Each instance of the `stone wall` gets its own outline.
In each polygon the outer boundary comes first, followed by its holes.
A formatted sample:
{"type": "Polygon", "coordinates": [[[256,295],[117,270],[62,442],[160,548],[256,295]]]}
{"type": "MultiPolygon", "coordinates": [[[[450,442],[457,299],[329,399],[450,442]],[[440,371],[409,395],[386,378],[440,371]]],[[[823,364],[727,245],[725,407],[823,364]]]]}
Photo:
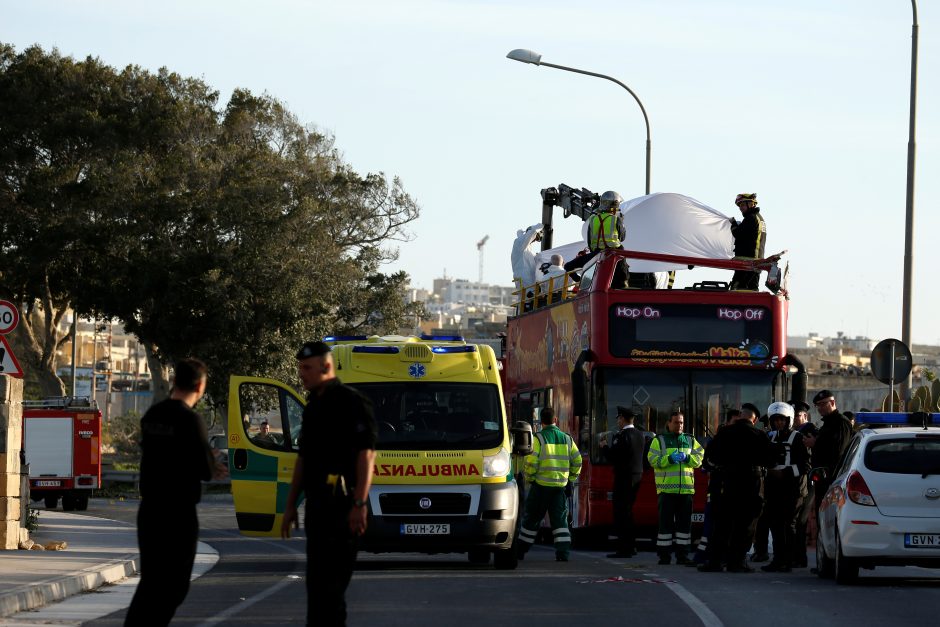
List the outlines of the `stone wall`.
{"type": "Polygon", "coordinates": [[[21,460],[22,428],[22,403],[23,383],[21,379],[0,375],[0,550],[8,550],[17,549],[20,542],[28,538],[28,532],[25,528],[24,501],[28,497],[22,493],[21,460]]]}

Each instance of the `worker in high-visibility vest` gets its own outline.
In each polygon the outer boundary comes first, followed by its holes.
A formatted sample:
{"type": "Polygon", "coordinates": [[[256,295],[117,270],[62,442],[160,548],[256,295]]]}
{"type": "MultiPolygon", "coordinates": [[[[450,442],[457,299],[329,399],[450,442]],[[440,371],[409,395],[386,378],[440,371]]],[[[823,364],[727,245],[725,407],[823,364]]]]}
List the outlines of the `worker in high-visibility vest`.
{"type": "Polygon", "coordinates": [[[656,549],[659,556],[659,564],[665,565],[671,563],[671,554],[674,548],[677,564],[691,565],[688,555],[691,543],[691,521],[695,483],[694,469],[701,466],[705,451],[692,435],[683,433],[684,417],[680,410],[672,411],[667,426],[667,432],[656,436],[651,442],[648,454],[648,460],[655,473],[659,519],[656,549]]]}
{"type": "Polygon", "coordinates": [[[521,560],[534,543],[541,522],[547,510],[551,522],[556,561],[568,562],[571,540],[567,517],[571,482],[577,479],[582,465],[582,457],[572,438],[557,427],[554,410],[547,406],[540,411],[542,430],[534,435],[532,453],[527,456],[525,462],[525,478],[529,485],[523,521],[518,540],[518,555],[521,560]]]}
{"type": "Polygon", "coordinates": [[[619,193],[612,191],[607,191],[601,196],[598,206],[598,211],[589,219],[588,238],[589,249],[593,252],[605,249],[617,249],[621,248],[626,235],[622,217],[619,213],[620,204],[624,201],[619,193]]]}

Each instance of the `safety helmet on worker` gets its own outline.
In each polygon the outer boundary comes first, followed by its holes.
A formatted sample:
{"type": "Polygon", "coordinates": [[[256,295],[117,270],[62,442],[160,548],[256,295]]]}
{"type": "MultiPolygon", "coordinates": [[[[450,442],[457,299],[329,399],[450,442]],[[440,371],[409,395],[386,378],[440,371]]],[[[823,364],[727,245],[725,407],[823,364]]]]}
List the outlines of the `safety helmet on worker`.
{"type": "Polygon", "coordinates": [[[737,205],[745,201],[753,202],[756,206],[757,202],[757,193],[741,193],[736,196],[735,203],[737,205]]]}
{"type": "Polygon", "coordinates": [[[618,210],[623,201],[622,195],[614,191],[606,191],[600,196],[599,209],[602,212],[614,212],[618,210]]]}
{"type": "Polygon", "coordinates": [[[793,406],[788,403],[779,401],[770,404],[767,410],[768,422],[772,428],[773,426],[773,421],[776,416],[780,416],[786,418],[786,429],[789,429],[792,425],[793,419],[795,414],[793,406]]]}

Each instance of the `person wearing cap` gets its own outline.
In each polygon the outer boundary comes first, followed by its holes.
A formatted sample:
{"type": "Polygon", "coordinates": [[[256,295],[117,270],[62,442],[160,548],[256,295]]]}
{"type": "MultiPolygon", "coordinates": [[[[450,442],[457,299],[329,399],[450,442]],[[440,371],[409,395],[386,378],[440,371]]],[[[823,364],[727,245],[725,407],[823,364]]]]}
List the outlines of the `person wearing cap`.
{"type": "Polygon", "coordinates": [[[629,558],[636,555],[634,521],[632,512],[643,473],[643,462],[646,440],[643,433],[634,426],[636,414],[626,407],[618,406],[617,411],[618,432],[614,435],[609,446],[605,435],[600,442],[601,450],[608,461],[613,465],[614,477],[613,503],[614,527],[618,540],[616,552],[608,554],[608,558],[629,558]]]}
{"type": "MultiPolygon", "coordinates": [[[[803,568],[808,565],[807,552],[807,531],[809,520],[809,514],[814,510],[815,496],[814,487],[811,481],[806,481],[806,493],[797,508],[792,558],[792,568],[803,568]]],[[[794,409],[794,415],[793,428],[803,436],[814,436],[818,433],[818,429],[809,419],[810,405],[804,401],[794,400],[790,402],[794,409]]],[[[810,464],[812,468],[812,452],[806,448],[810,464]]]]}
{"type": "MultiPolygon", "coordinates": [[[[735,203],[741,212],[743,220],[739,223],[734,217],[730,219],[732,225],[731,230],[734,241],[734,259],[742,260],[759,259],[764,257],[766,233],[766,225],[758,207],[756,193],[743,193],[737,195],[735,203]]],[[[758,291],[760,272],[736,270],[733,275],[730,290],[747,290],[758,291]]]]}
{"type": "Polygon", "coordinates": [[[761,412],[750,402],[741,405],[741,412],[730,425],[718,430],[708,448],[706,461],[713,467],[719,482],[717,491],[712,495],[712,513],[714,517],[714,524],[708,544],[708,562],[698,567],[702,572],[721,572],[724,568],[723,563],[727,563],[727,572],[742,573],[753,572],[744,559],[753,541],[756,523],[763,507],[762,493],[764,469],[773,462],[772,445],[765,433],[753,426],[761,412]]]}
{"type": "Polygon", "coordinates": [[[805,445],[812,450],[812,461],[813,467],[826,469],[826,477],[815,483],[815,508],[818,513],[821,501],[829,487],[842,454],[848,446],[853,434],[853,429],[849,420],[838,411],[835,397],[831,391],[824,389],[817,393],[813,399],[813,403],[822,418],[823,424],[816,437],[810,436],[804,437],[805,445]]]}
{"type": "Polygon", "coordinates": [[[329,345],[323,342],[307,342],[297,353],[299,378],[309,397],[303,412],[298,454],[282,521],[281,534],[286,540],[298,523],[297,502],[302,490],[306,496],[307,578],[307,624],[346,625],[345,592],[351,578],[357,551],[357,539],[366,531],[368,519],[368,497],[374,465],[377,431],[370,400],[340,381],[336,374],[329,345]]]}
{"type": "Polygon", "coordinates": [[[794,409],[789,403],[775,402],[770,405],[767,412],[774,435],[772,440],[777,463],[769,468],[765,482],[766,510],[771,534],[773,538],[773,560],[760,569],[766,572],[791,572],[796,536],[797,512],[806,494],[806,477],[810,470],[810,459],[801,434],[792,427],[794,409]]]}
{"type": "Polygon", "coordinates": [[[692,435],[683,433],[684,416],[680,410],[674,410],[666,424],[667,432],[656,436],[652,441],[647,455],[649,463],[654,470],[658,500],[658,526],[656,548],[661,565],[669,564],[674,549],[677,564],[689,565],[688,553],[691,547],[691,521],[695,483],[694,470],[702,465],[704,450],[692,435]]]}

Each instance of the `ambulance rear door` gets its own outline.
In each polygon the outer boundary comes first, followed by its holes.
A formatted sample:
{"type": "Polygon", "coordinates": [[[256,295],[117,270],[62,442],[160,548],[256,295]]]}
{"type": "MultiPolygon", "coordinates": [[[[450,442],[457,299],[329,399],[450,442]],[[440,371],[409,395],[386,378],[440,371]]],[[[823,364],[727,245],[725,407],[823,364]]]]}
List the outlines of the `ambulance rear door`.
{"type": "Polygon", "coordinates": [[[237,522],[242,535],[278,537],[295,464],[304,400],[294,389],[276,380],[263,378],[234,376],[230,378],[228,409],[228,429],[229,465],[237,522]]]}

